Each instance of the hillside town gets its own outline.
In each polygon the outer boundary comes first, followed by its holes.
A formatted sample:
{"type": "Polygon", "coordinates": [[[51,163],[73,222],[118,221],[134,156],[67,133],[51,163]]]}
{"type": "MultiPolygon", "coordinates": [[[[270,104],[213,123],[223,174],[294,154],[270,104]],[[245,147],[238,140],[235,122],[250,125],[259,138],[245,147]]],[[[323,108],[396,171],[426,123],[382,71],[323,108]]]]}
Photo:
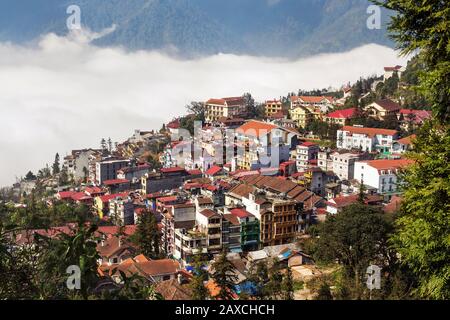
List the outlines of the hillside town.
{"type": "MultiPolygon", "coordinates": [[[[352,85],[344,85],[340,91],[302,92],[258,103],[248,94],[234,97],[216,97],[188,106],[189,114],[172,120],[162,126],[161,130],[137,130],[125,141],[117,144],[103,138],[99,148],[75,150],[60,158],[56,155],[54,164],[34,174],[30,172],[13,187],[8,203],[2,204],[23,211],[35,201],[43,201],[48,208],[64,205],[85,210],[99,228],[95,231],[99,284],[98,291],[124,281],[123,277],[135,275],[145,278],[165,300],[193,300],[192,284],[198,273],[198,256],[202,257],[202,268],[213,274],[218,262],[225,257],[232,273],[233,287],[229,293],[231,299],[242,299],[258,294],[252,271],[262,262],[272,268],[276,265],[283,283],[290,281],[289,294],[296,299],[313,299],[315,294],[308,286],[308,282],[334,269],[320,267],[304,246],[316,226],[339,214],[348,207],[359,203],[376,209],[386,215],[395,214],[402,200],[402,182],[398,174],[413,161],[404,157],[414,146],[415,132],[432,116],[428,108],[408,105],[401,95],[385,94],[382,90],[395,78],[395,90],[409,85],[401,78],[406,68],[399,66],[387,66],[382,77],[352,85]],[[153,243],[145,247],[133,237],[145,223],[157,227],[150,230],[153,243]]],[[[65,221],[60,225],[22,230],[14,234],[15,246],[22,247],[32,245],[38,235],[53,239],[61,234],[70,235],[77,232],[76,221],[65,221]]],[[[215,277],[206,275],[201,282],[210,298],[223,297],[215,277]]]]}

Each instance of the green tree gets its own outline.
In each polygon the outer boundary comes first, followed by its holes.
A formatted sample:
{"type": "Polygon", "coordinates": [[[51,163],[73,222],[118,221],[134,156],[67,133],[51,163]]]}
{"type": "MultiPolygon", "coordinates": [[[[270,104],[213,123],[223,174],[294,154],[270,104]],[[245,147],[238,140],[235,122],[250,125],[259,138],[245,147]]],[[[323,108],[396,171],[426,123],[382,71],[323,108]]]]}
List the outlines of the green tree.
{"type": "Polygon", "coordinates": [[[362,283],[367,267],[373,263],[384,264],[389,255],[387,243],[388,235],[392,228],[382,216],[378,209],[360,204],[354,204],[343,209],[342,212],[334,216],[330,217],[320,226],[319,231],[320,236],[317,240],[314,256],[318,261],[327,262],[333,262],[337,260],[344,268],[345,275],[354,281],[354,285],[356,298],[361,298],[362,283]]]}
{"type": "Polygon", "coordinates": [[[109,137],[107,141],[107,145],[109,153],[111,153],[113,150],[113,143],[110,137],[109,137]]]}
{"type": "Polygon", "coordinates": [[[333,300],[333,297],[330,288],[329,284],[328,284],[325,282],[323,282],[320,286],[316,296],[315,299],[316,300],[333,300]]]}
{"type": "Polygon", "coordinates": [[[238,278],[235,273],[235,268],[233,264],[227,259],[227,253],[225,249],[221,254],[217,256],[216,260],[212,264],[212,270],[213,268],[212,278],[219,289],[219,294],[214,298],[222,300],[232,300],[235,293],[235,284],[238,278]]]}
{"type": "Polygon", "coordinates": [[[59,173],[60,171],[60,157],[58,153],[56,153],[54,162],[52,168],[54,176],[55,175],[59,173]]]}
{"type": "Polygon", "coordinates": [[[450,208],[449,197],[450,191],[449,168],[450,150],[449,146],[450,140],[450,48],[449,44],[450,36],[450,1],[423,1],[420,6],[413,0],[384,0],[377,3],[396,12],[389,26],[392,37],[405,55],[419,51],[418,62],[423,65],[424,71],[419,74],[416,90],[430,101],[433,112],[433,121],[422,127],[414,144],[415,148],[408,156],[416,162],[404,170],[402,175],[404,194],[402,205],[403,214],[397,221],[397,232],[393,238],[393,242],[401,256],[401,261],[412,269],[419,282],[419,293],[423,298],[446,299],[450,298],[450,221],[449,216],[450,208]]]}
{"type": "Polygon", "coordinates": [[[36,180],[36,176],[34,175],[32,171],[30,171],[26,174],[25,179],[25,180],[30,181],[36,180]]]}
{"type": "Polygon", "coordinates": [[[282,285],[283,277],[278,259],[275,258],[272,262],[272,264],[270,268],[269,269],[269,280],[266,285],[267,294],[268,298],[273,299],[279,299],[282,295],[282,285]]]}
{"type": "Polygon", "coordinates": [[[283,298],[283,300],[293,300],[294,298],[294,284],[293,280],[292,271],[290,267],[286,268],[286,272],[283,276],[283,278],[281,286],[283,298]]]}
{"type": "MultiPolygon", "coordinates": [[[[208,280],[209,275],[207,270],[204,269],[207,263],[206,256],[202,253],[198,254],[194,255],[193,260],[191,264],[194,269],[194,274],[190,284],[189,285],[192,291],[192,296],[190,297],[194,300],[206,300],[209,296],[209,292],[204,283],[208,280]]],[[[201,247],[199,252],[202,252],[201,247]]]]}
{"type": "Polygon", "coordinates": [[[94,294],[94,290],[99,280],[98,267],[97,262],[99,258],[95,234],[97,227],[96,225],[86,225],[84,220],[79,220],[78,227],[69,234],[61,233],[54,238],[40,235],[36,235],[41,254],[38,256],[39,284],[40,298],[45,299],[88,299],[94,294]],[[66,282],[68,278],[67,268],[71,266],[76,266],[80,268],[80,274],[81,286],[80,290],[68,290],[66,282]]]}
{"type": "Polygon", "coordinates": [[[144,255],[153,259],[160,257],[160,253],[161,235],[159,231],[156,219],[153,213],[148,211],[144,211],[141,215],[138,220],[136,231],[131,238],[134,243],[138,245],[141,251],[144,255]]]}
{"type": "Polygon", "coordinates": [[[269,281],[269,273],[268,268],[266,263],[262,261],[261,261],[253,265],[250,271],[250,273],[249,280],[253,283],[254,283],[257,289],[256,299],[265,300],[267,297],[267,289],[266,285],[269,281]]]}

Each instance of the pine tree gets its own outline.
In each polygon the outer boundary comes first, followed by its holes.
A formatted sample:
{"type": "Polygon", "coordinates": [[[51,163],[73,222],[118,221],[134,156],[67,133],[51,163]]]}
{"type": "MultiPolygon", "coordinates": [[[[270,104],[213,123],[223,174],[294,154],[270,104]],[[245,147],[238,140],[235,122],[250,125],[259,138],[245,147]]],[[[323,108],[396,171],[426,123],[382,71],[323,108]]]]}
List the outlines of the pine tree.
{"type": "Polygon", "coordinates": [[[135,233],[132,237],[132,241],[138,245],[142,253],[146,256],[150,258],[159,258],[160,254],[160,234],[157,223],[156,219],[152,212],[143,212],[140,217],[138,221],[137,228],[135,233]]]}
{"type": "Polygon", "coordinates": [[[266,263],[262,261],[261,261],[256,264],[257,265],[252,266],[249,279],[252,283],[254,283],[257,288],[257,292],[256,297],[261,300],[265,300],[267,297],[267,289],[266,285],[269,281],[269,277],[268,270],[266,263]]]}
{"type": "Polygon", "coordinates": [[[283,300],[293,300],[294,296],[294,286],[292,274],[292,271],[290,267],[288,267],[284,276],[283,277],[282,285],[281,286],[283,294],[283,300]]]}
{"type": "MultiPolygon", "coordinates": [[[[194,269],[194,274],[190,284],[190,287],[192,291],[192,296],[190,297],[194,300],[206,300],[209,296],[209,292],[205,285],[205,281],[207,281],[209,276],[208,272],[204,268],[207,262],[203,253],[199,253],[193,257],[192,266],[194,269]]],[[[202,252],[201,247],[199,252],[202,252]]]]}
{"type": "Polygon", "coordinates": [[[60,157],[58,153],[56,153],[54,162],[52,167],[53,173],[53,175],[55,175],[59,173],[60,171],[60,157]]]}
{"type": "Polygon", "coordinates": [[[113,149],[113,143],[110,137],[109,137],[107,142],[108,148],[109,153],[111,153],[113,149]]]}
{"type": "Polygon", "coordinates": [[[282,284],[283,276],[281,272],[279,263],[278,259],[274,259],[271,267],[269,270],[269,280],[266,286],[266,288],[268,295],[271,299],[278,299],[281,297],[282,289],[282,284]]]}
{"type": "Polygon", "coordinates": [[[101,149],[104,153],[107,149],[107,144],[105,139],[103,138],[102,138],[100,143],[101,149]]]}
{"type": "Polygon", "coordinates": [[[214,298],[222,300],[232,300],[235,293],[235,283],[238,279],[235,273],[235,268],[233,264],[227,259],[227,252],[224,250],[217,258],[212,264],[212,268],[214,271],[212,275],[212,278],[217,286],[219,287],[219,294],[214,298]]]}
{"type": "Polygon", "coordinates": [[[322,283],[319,288],[317,295],[315,298],[315,300],[333,300],[332,294],[331,293],[330,286],[326,283],[322,283]]]}

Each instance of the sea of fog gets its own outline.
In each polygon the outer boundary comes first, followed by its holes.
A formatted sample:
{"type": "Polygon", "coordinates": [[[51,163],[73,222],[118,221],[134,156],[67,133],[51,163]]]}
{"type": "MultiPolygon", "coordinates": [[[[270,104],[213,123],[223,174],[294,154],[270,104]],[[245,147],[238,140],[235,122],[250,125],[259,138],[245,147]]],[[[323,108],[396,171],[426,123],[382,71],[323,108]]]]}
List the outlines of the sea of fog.
{"type": "Polygon", "coordinates": [[[383,66],[400,64],[405,65],[406,61],[392,49],[374,44],[366,45],[344,53],[320,55],[295,61],[291,60],[222,54],[190,60],[180,60],[156,51],[129,52],[121,48],[102,48],[91,45],[89,36],[72,35],[63,38],[49,33],[35,43],[28,45],[15,45],[8,43],[0,43],[0,151],[0,185],[10,184],[29,170],[35,171],[52,162],[56,152],[63,156],[73,149],[88,147],[98,147],[102,137],[111,137],[113,141],[122,141],[131,135],[134,129],[159,129],[163,123],[185,112],[185,105],[192,101],[203,101],[212,97],[236,96],[250,91],[258,101],[276,98],[299,89],[311,89],[340,86],[355,81],[360,77],[383,73],[383,66]]]}

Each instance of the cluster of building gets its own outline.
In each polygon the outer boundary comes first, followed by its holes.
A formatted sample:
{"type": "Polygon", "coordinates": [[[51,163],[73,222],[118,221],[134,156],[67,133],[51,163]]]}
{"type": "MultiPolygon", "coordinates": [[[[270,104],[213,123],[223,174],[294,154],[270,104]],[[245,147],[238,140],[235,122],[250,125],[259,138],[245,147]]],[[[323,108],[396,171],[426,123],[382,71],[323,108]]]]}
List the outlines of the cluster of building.
{"type": "MultiPolygon", "coordinates": [[[[136,131],[128,141],[118,146],[121,152],[105,155],[104,150],[89,149],[75,150],[65,158],[64,165],[75,179],[86,181],[79,187],[62,190],[56,194],[57,200],[82,203],[92,207],[92,212],[113,226],[125,226],[132,233],[142,214],[151,214],[155,216],[161,235],[161,250],[168,259],[154,261],[138,254],[133,245],[119,236],[106,236],[97,245],[102,259],[99,263],[101,272],[106,274],[112,265],[127,273],[139,273],[157,283],[166,283],[161,290],[172,296],[187,294],[182,284],[190,275],[189,270],[194,254],[205,253],[212,257],[226,248],[230,252],[233,263],[246,265],[278,247],[277,256],[292,258],[299,255],[301,251],[286,248],[293,245],[311,225],[339,212],[347,206],[358,202],[360,190],[365,192],[365,202],[369,205],[390,208],[398,204],[401,194],[401,183],[397,173],[412,162],[403,156],[413,146],[414,134],[402,138],[397,130],[350,125],[350,121],[359,115],[358,108],[340,109],[352,90],[344,87],[344,98],[339,99],[326,96],[290,96],[288,100],[267,100],[265,104],[265,120],[250,119],[245,99],[241,97],[211,99],[205,102],[205,123],[195,130],[195,137],[181,138],[181,124],[178,118],[164,126],[172,138],[159,155],[162,169],[154,170],[151,164],[137,159],[136,154],[149,141],[165,141],[160,133],[136,131]],[[335,148],[323,147],[319,141],[306,139],[297,129],[306,127],[313,119],[338,125],[335,148]]],[[[407,132],[421,125],[431,115],[428,111],[402,109],[398,103],[390,100],[380,100],[367,105],[364,110],[369,116],[381,121],[394,117],[407,132]]],[[[245,278],[245,268],[241,269],[241,278],[245,278]]]]}

